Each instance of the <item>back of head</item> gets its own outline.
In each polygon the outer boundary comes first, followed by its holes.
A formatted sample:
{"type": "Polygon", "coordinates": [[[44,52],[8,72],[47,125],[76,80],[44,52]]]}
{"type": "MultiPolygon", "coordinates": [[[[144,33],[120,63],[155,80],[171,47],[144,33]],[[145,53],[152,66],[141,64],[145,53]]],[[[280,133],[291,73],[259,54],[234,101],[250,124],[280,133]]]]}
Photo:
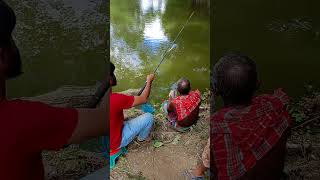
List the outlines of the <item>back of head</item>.
{"type": "Polygon", "coordinates": [[[239,53],[229,53],[221,58],[216,64],[213,71],[213,82],[214,90],[217,95],[221,95],[225,103],[235,105],[239,105],[244,104],[250,102],[257,88],[257,83],[258,79],[257,70],[255,62],[248,57],[239,53]]]}
{"type": "Polygon", "coordinates": [[[110,74],[111,82],[111,86],[116,86],[117,85],[117,81],[116,77],[114,73],[115,69],[115,65],[111,62],[110,63],[110,74]]]}
{"type": "Polygon", "coordinates": [[[1,72],[1,76],[6,76],[4,77],[0,77],[3,78],[8,79],[16,77],[22,74],[22,65],[20,57],[19,49],[17,48],[15,43],[13,39],[12,38],[12,31],[14,30],[16,23],[16,17],[14,12],[4,1],[0,0],[0,48],[2,49],[0,59],[2,65],[0,68],[1,72]]]}
{"type": "Polygon", "coordinates": [[[110,74],[113,75],[114,75],[115,67],[115,66],[111,61],[110,64],[110,74]]]}
{"type": "Polygon", "coordinates": [[[178,82],[177,87],[177,89],[181,96],[182,95],[188,95],[191,89],[191,85],[189,80],[185,78],[181,78],[178,82]]]}
{"type": "Polygon", "coordinates": [[[14,12],[4,1],[0,0],[0,48],[2,47],[6,47],[10,45],[11,37],[11,35],[16,23],[16,17],[14,12]]]}

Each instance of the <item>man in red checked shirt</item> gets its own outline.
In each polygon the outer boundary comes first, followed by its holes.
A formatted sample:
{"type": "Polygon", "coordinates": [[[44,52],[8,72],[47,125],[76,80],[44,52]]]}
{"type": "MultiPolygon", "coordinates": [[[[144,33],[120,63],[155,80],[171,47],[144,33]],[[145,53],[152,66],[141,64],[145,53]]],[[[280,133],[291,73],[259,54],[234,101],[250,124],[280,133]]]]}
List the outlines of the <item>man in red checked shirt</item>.
{"type": "Polygon", "coordinates": [[[275,90],[273,94],[267,94],[256,96],[254,95],[259,86],[258,75],[255,62],[248,57],[237,53],[231,53],[222,57],[215,65],[213,73],[213,91],[215,95],[222,97],[224,104],[222,108],[212,115],[211,120],[211,159],[211,179],[228,180],[281,180],[284,166],[286,147],[286,143],[292,123],[291,118],[287,110],[287,106],[289,98],[281,89],[275,90]]]}
{"type": "Polygon", "coordinates": [[[107,96],[104,97],[102,104],[98,109],[73,109],[52,107],[42,103],[19,100],[10,100],[6,98],[6,81],[11,78],[18,77],[21,73],[21,62],[19,52],[11,35],[16,23],[16,18],[14,12],[7,4],[0,0],[0,124],[1,122],[0,131],[1,142],[0,149],[0,180],[44,180],[44,171],[41,154],[42,150],[58,150],[68,144],[79,143],[89,138],[106,135],[109,128],[109,124],[107,120],[107,96]]]}

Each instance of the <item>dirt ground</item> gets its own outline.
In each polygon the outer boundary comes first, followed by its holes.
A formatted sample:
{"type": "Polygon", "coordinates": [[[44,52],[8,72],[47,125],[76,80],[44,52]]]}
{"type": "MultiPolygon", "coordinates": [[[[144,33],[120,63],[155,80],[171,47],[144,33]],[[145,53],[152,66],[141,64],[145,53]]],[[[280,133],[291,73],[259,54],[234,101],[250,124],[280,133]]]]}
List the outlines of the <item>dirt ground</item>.
{"type": "Polygon", "coordinates": [[[288,142],[288,152],[287,159],[284,171],[287,175],[287,179],[294,180],[320,180],[320,134],[313,135],[307,134],[302,135],[298,133],[294,132],[294,133],[288,142]],[[298,147],[294,145],[299,145],[298,147]]]}
{"type": "MultiPolygon", "coordinates": [[[[195,167],[200,160],[201,155],[209,137],[209,120],[210,112],[208,103],[203,101],[200,109],[200,117],[197,124],[193,126],[190,131],[184,133],[180,133],[165,126],[165,119],[162,113],[157,113],[155,117],[156,121],[154,129],[151,135],[152,137],[152,141],[141,144],[135,141],[129,145],[128,149],[129,153],[124,157],[120,158],[116,166],[112,171],[110,175],[111,180],[133,179],[140,180],[146,179],[154,180],[152,179],[161,180],[184,180],[185,178],[182,173],[187,170],[195,167]],[[159,141],[164,144],[160,147],[154,147],[154,141],[159,141]]],[[[126,112],[128,117],[136,115],[137,111],[126,112]]]]}
{"type": "Polygon", "coordinates": [[[106,160],[101,153],[90,152],[83,150],[77,145],[71,145],[71,146],[60,151],[56,151],[44,152],[42,153],[46,176],[46,180],[77,180],[103,167],[107,166],[106,160]]]}
{"type": "Polygon", "coordinates": [[[290,109],[291,114],[294,120],[294,127],[291,129],[292,133],[287,143],[288,154],[286,159],[286,163],[284,171],[287,175],[287,179],[294,180],[316,180],[320,179],[320,90],[314,90],[308,87],[306,95],[292,102],[290,109]]]}

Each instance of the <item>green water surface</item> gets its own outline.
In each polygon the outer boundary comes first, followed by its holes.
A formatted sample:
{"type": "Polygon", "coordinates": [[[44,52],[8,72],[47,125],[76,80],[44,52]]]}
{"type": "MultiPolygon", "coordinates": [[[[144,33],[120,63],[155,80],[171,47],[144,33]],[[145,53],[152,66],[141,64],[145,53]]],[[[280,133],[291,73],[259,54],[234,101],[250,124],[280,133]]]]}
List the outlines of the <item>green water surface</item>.
{"type": "Polygon", "coordinates": [[[157,72],[152,91],[151,97],[151,101],[160,101],[166,98],[172,84],[180,78],[185,77],[191,81],[192,88],[197,89],[204,90],[209,87],[210,61],[210,19],[208,6],[195,4],[194,1],[188,0],[112,0],[110,4],[111,21],[110,32],[111,47],[110,52],[111,61],[116,65],[116,75],[118,79],[118,85],[114,91],[120,91],[134,88],[139,88],[144,85],[147,74],[153,72],[161,59],[161,55],[172,42],[192,12],[195,12],[194,16],[186,26],[179,39],[175,42],[176,48],[170,53],[157,72]]]}
{"type": "Polygon", "coordinates": [[[49,0],[30,0],[26,1],[8,0],[8,4],[14,9],[17,17],[17,25],[14,33],[14,37],[21,52],[24,74],[17,79],[9,81],[8,86],[8,95],[11,97],[33,96],[49,92],[65,85],[82,85],[84,86],[93,85],[99,80],[103,79],[106,74],[106,41],[108,30],[106,23],[108,20],[108,11],[107,13],[108,2],[100,0],[96,1],[88,0],[57,0],[53,1],[49,0]]]}
{"type": "Polygon", "coordinates": [[[214,0],[212,6],[213,17],[211,23],[213,28],[212,43],[212,57],[215,62],[225,53],[232,50],[241,52],[247,55],[256,61],[259,71],[260,78],[262,82],[261,92],[270,92],[277,88],[283,88],[287,93],[293,97],[299,96],[306,91],[304,89],[304,84],[311,83],[315,85],[319,85],[320,49],[320,13],[319,9],[320,1],[312,0],[303,1],[295,0],[247,0],[243,1],[223,0],[214,0]]]}

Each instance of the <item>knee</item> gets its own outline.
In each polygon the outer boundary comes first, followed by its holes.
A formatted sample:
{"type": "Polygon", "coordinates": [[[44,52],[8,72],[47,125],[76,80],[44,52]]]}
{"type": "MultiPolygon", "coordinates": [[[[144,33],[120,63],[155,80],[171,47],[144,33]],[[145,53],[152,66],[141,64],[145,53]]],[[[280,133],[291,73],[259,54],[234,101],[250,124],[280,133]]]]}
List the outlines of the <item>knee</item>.
{"type": "Polygon", "coordinates": [[[145,115],[144,113],[145,119],[148,124],[153,123],[154,119],[154,118],[153,114],[149,113],[145,113],[145,115]]]}

